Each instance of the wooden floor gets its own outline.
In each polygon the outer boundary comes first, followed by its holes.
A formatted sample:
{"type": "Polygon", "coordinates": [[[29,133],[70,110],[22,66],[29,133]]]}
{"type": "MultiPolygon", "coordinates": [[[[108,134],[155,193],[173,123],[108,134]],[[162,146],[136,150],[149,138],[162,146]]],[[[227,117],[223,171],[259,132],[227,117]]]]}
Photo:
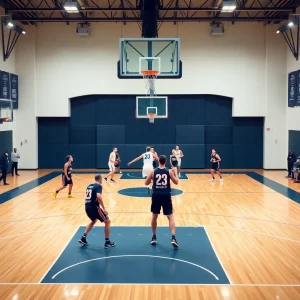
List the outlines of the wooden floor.
{"type": "MultiPolygon", "coordinates": [[[[209,175],[201,174],[189,174],[189,180],[181,180],[178,187],[185,192],[181,195],[173,198],[176,224],[180,226],[204,226],[215,250],[231,281],[231,285],[218,286],[118,285],[54,285],[38,283],[59,255],[78,226],[87,224],[88,220],[84,211],[84,199],[86,186],[93,181],[93,174],[76,174],[74,178],[74,191],[75,199],[68,199],[66,192],[59,193],[57,200],[53,199],[53,191],[61,185],[59,176],[5,203],[0,205],[0,245],[1,249],[0,260],[0,299],[78,299],[137,300],[218,299],[300,299],[300,205],[244,174],[225,174],[223,185],[219,182],[209,183],[209,175]]],[[[113,225],[149,226],[151,218],[149,198],[128,198],[116,193],[122,188],[143,186],[141,180],[118,180],[116,184],[104,184],[104,199],[113,225]]],[[[20,171],[21,177],[12,178],[8,176],[9,187],[0,186],[0,194],[51,172],[52,171],[20,171]]],[[[299,192],[299,187],[284,178],[286,171],[257,171],[262,175],[299,192]]],[[[167,226],[167,220],[161,216],[158,224],[167,226]]]]}

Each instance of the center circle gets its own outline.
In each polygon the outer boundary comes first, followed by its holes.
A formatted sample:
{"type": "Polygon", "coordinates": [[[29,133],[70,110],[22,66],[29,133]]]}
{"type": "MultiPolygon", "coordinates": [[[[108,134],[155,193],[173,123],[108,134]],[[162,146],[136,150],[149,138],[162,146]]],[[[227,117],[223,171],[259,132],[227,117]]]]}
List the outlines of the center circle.
{"type": "MultiPolygon", "coordinates": [[[[134,188],[130,188],[122,189],[118,191],[118,194],[131,197],[151,197],[151,196],[148,192],[148,191],[147,187],[136,187],[134,188]]],[[[179,189],[177,189],[171,188],[171,196],[177,196],[183,194],[183,191],[179,189]]]]}

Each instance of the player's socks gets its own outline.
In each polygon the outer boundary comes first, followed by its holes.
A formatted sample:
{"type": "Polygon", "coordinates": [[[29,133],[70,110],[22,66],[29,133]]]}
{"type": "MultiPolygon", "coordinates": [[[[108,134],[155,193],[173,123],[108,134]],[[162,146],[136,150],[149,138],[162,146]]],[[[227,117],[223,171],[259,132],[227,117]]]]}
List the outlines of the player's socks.
{"type": "Polygon", "coordinates": [[[113,179],[112,179],[109,181],[115,183],[117,182],[113,179]]]}
{"type": "Polygon", "coordinates": [[[157,239],[155,234],[153,234],[151,241],[151,245],[156,245],[157,243],[157,239]]]}
{"type": "Polygon", "coordinates": [[[106,177],[104,179],[107,183],[107,177],[106,177]]]}
{"type": "Polygon", "coordinates": [[[179,248],[179,245],[175,237],[175,235],[172,235],[171,243],[174,248],[179,248]]]}

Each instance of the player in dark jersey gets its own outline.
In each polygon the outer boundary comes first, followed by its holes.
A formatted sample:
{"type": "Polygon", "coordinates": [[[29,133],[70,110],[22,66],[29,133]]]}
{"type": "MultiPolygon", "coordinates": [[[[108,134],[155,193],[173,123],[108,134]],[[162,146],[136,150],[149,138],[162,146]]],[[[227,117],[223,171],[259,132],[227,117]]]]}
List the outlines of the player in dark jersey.
{"type": "Polygon", "coordinates": [[[165,167],[166,163],[166,156],[162,154],[159,158],[159,167],[153,170],[151,170],[145,181],[145,185],[149,185],[151,181],[153,181],[152,192],[152,202],[151,207],[152,217],[152,221],[151,223],[153,236],[151,242],[152,246],[157,244],[156,232],[157,226],[157,219],[160,212],[162,206],[163,209],[163,214],[168,217],[169,223],[169,227],[172,235],[171,242],[174,248],[178,248],[179,246],[175,236],[175,231],[176,231],[174,218],[173,214],[173,210],[171,194],[171,181],[177,185],[178,183],[178,179],[173,170],[169,170],[165,167]]]}
{"type": "MultiPolygon", "coordinates": [[[[151,146],[151,152],[157,156],[158,158],[158,155],[155,151],[154,146],[151,146]]],[[[153,168],[155,169],[157,167],[157,163],[156,160],[153,160],[153,168]]]]}
{"type": "Polygon", "coordinates": [[[91,221],[86,228],[85,232],[81,238],[78,242],[84,245],[88,244],[86,239],[87,235],[91,230],[98,220],[99,220],[105,224],[104,230],[105,234],[105,241],[104,248],[110,248],[115,246],[114,242],[110,241],[109,237],[110,235],[110,223],[111,223],[109,219],[107,210],[105,208],[102,197],[102,177],[99,173],[95,177],[95,183],[90,184],[86,189],[85,208],[86,213],[88,217],[89,217],[91,221]]]}
{"type": "Polygon", "coordinates": [[[171,168],[174,172],[176,175],[176,177],[178,173],[177,170],[178,166],[178,162],[176,154],[174,149],[173,148],[172,153],[170,156],[170,162],[171,168]]]}
{"type": "Polygon", "coordinates": [[[54,198],[56,198],[58,193],[69,185],[69,189],[68,198],[75,198],[72,194],[73,181],[72,180],[72,166],[73,158],[71,155],[67,155],[65,158],[66,162],[64,165],[63,171],[62,174],[62,187],[58,189],[54,192],[54,198]]]}
{"type": "Polygon", "coordinates": [[[115,168],[118,170],[119,174],[123,174],[122,173],[120,169],[120,163],[121,161],[120,156],[117,150],[116,155],[115,168]]]}
{"type": "Polygon", "coordinates": [[[220,168],[220,163],[221,159],[219,155],[217,154],[215,149],[212,149],[211,158],[211,160],[210,160],[212,164],[211,168],[211,172],[212,178],[210,181],[211,182],[215,181],[215,176],[214,178],[215,171],[220,177],[220,181],[223,182],[223,180],[222,175],[221,175],[219,170],[220,168]]]}

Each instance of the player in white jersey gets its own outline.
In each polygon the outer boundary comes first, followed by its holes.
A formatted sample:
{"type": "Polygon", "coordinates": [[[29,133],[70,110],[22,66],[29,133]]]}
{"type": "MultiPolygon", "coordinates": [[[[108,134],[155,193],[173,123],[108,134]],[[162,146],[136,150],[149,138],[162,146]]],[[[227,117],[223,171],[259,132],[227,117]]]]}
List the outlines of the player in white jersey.
{"type": "MultiPolygon", "coordinates": [[[[143,167],[142,174],[143,178],[146,178],[153,169],[153,163],[154,159],[158,161],[158,158],[156,154],[152,152],[151,151],[151,147],[147,146],[146,151],[145,153],[141,154],[141,155],[130,162],[128,163],[128,167],[129,166],[133,163],[141,159],[143,159],[143,167]]],[[[150,194],[150,189],[148,186],[148,191],[150,194]]]]}
{"type": "Polygon", "coordinates": [[[116,183],[115,182],[115,180],[113,179],[115,172],[116,157],[116,153],[118,150],[117,148],[113,148],[113,150],[110,154],[108,162],[108,166],[110,171],[108,175],[104,178],[106,182],[108,181],[108,177],[111,176],[110,182],[116,183]]]}
{"type": "Polygon", "coordinates": [[[184,157],[183,152],[180,150],[178,145],[177,144],[175,151],[175,155],[177,159],[177,168],[179,179],[181,176],[180,172],[181,166],[181,158],[184,157]]]}

